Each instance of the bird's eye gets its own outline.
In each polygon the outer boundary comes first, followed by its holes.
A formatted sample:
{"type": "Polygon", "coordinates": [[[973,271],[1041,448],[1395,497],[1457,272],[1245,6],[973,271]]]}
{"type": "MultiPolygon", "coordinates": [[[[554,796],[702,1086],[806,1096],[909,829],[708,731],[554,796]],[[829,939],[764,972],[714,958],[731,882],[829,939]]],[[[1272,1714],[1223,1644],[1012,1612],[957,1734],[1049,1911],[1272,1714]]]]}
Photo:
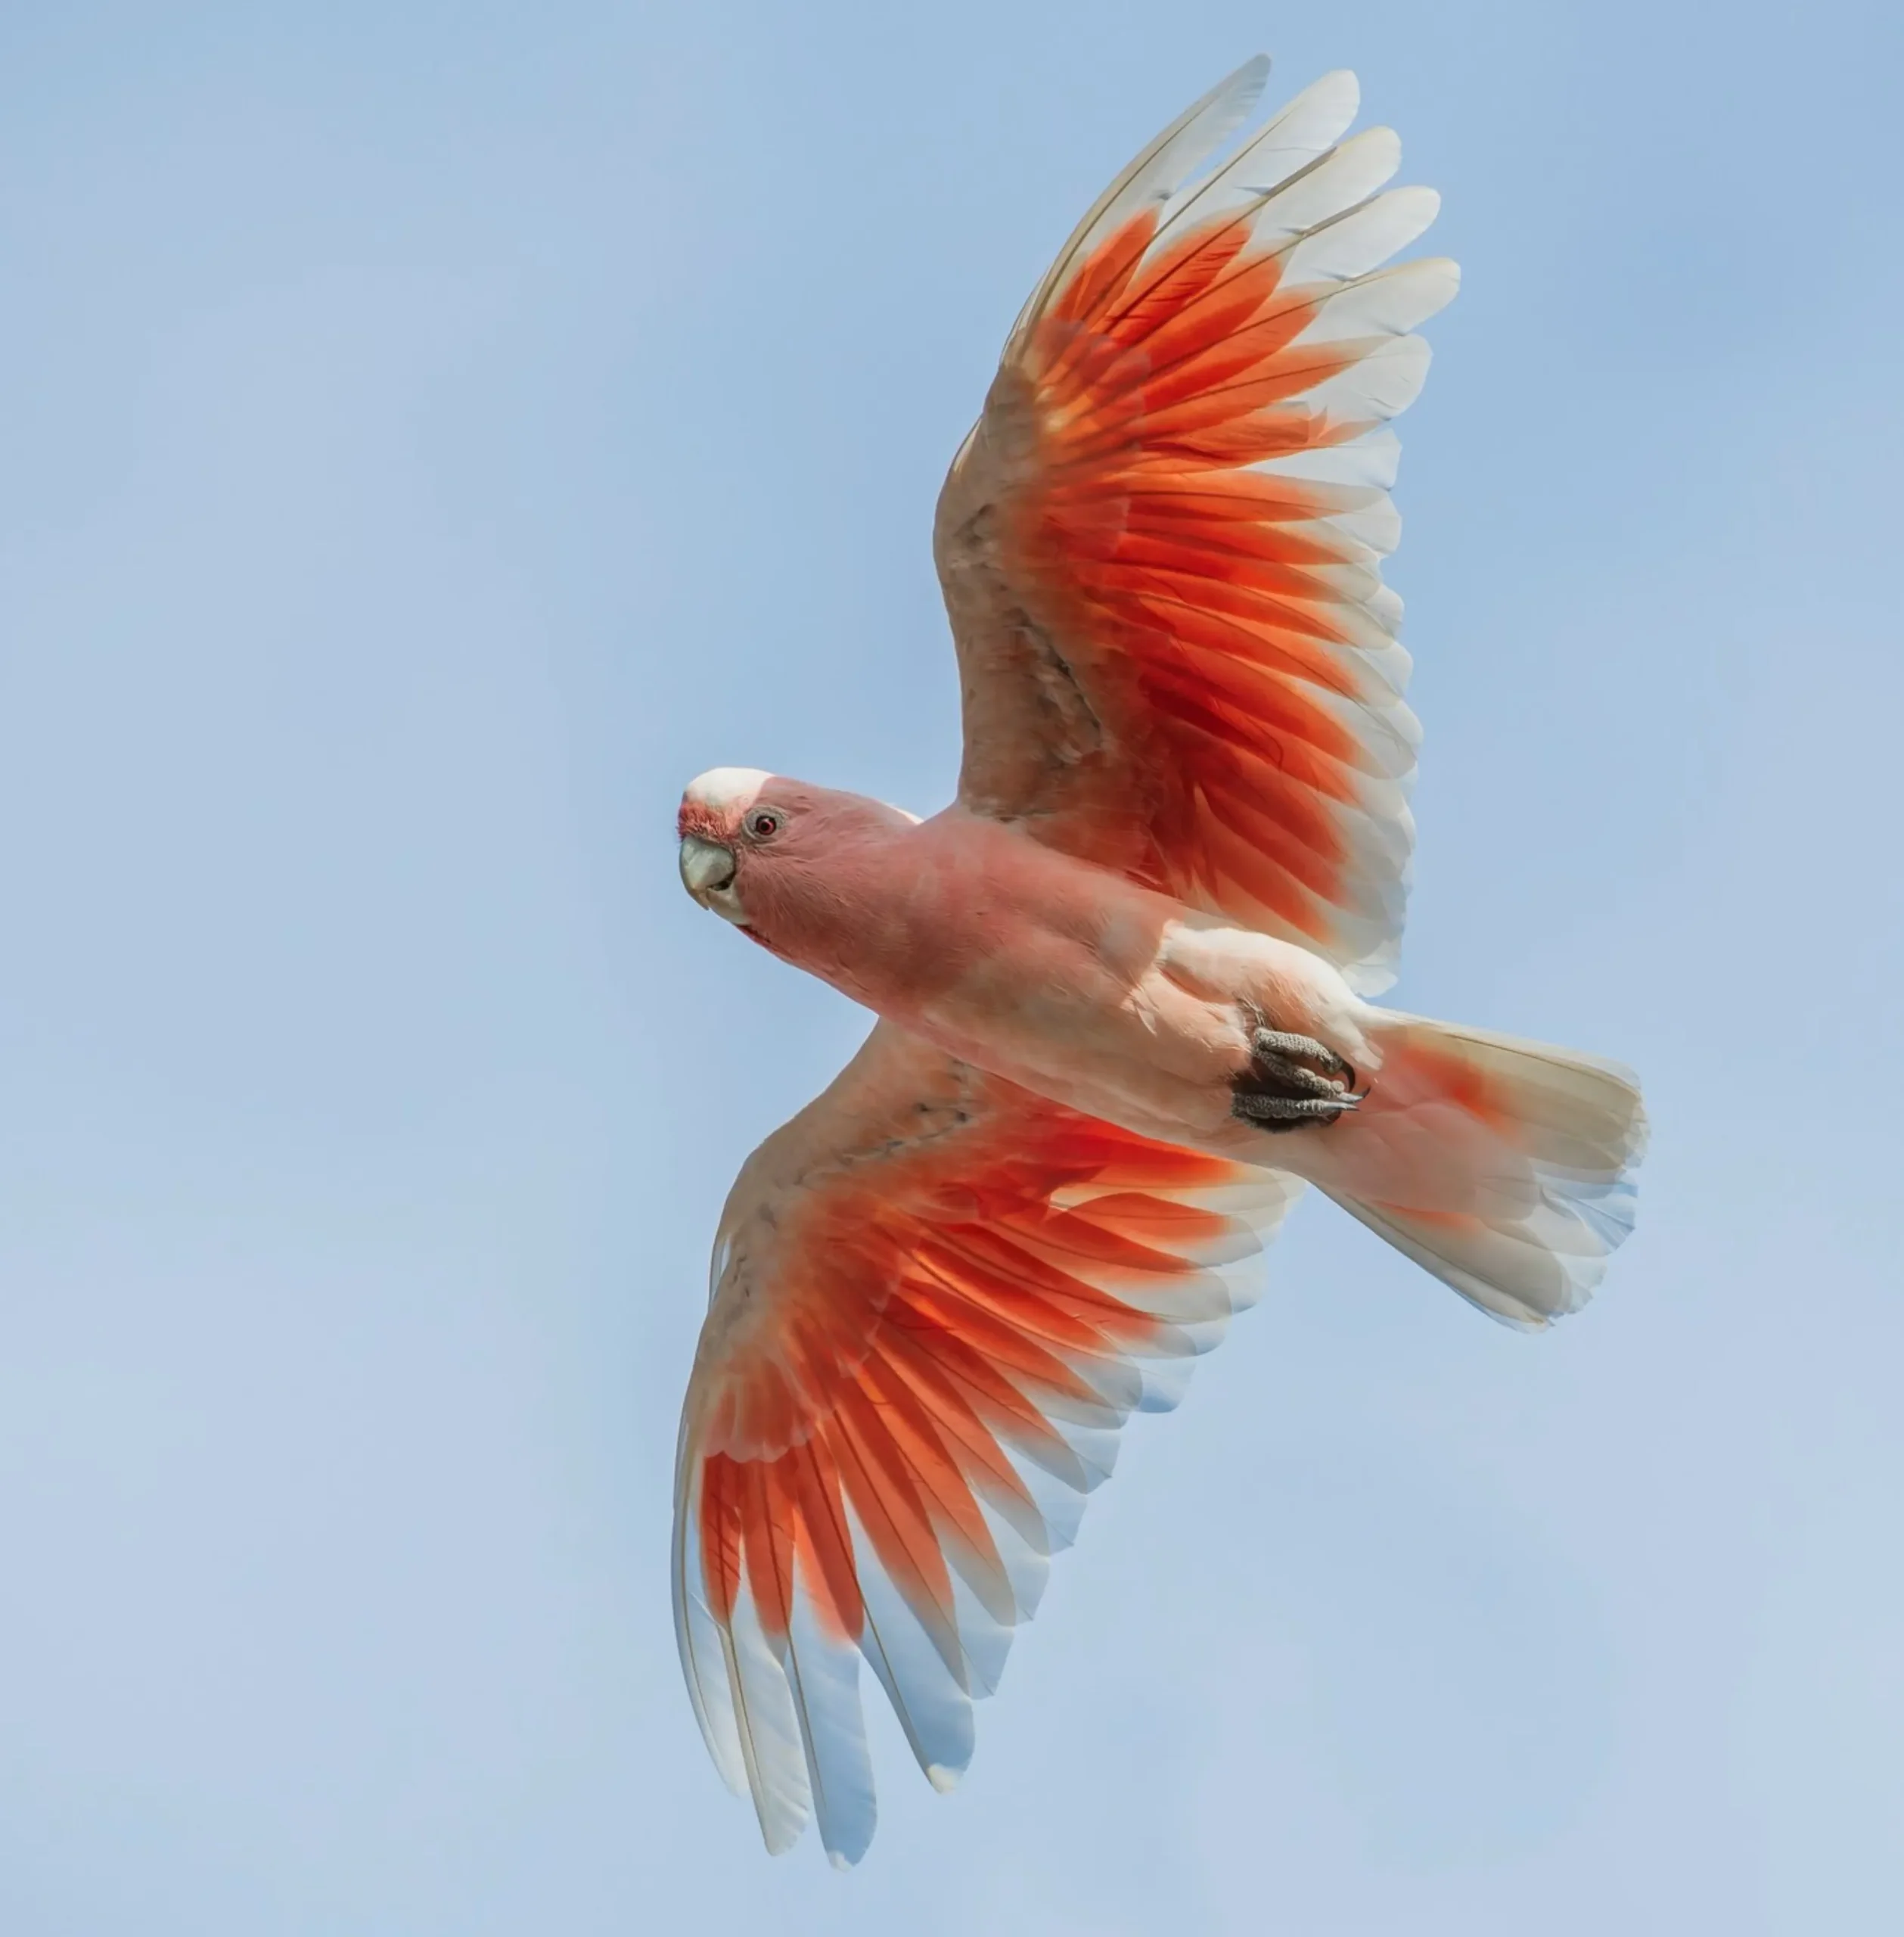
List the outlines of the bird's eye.
{"type": "Polygon", "coordinates": [[[778,832],[781,825],[781,817],[772,810],[756,810],[747,816],[746,825],[748,832],[756,839],[766,839],[778,832]]]}

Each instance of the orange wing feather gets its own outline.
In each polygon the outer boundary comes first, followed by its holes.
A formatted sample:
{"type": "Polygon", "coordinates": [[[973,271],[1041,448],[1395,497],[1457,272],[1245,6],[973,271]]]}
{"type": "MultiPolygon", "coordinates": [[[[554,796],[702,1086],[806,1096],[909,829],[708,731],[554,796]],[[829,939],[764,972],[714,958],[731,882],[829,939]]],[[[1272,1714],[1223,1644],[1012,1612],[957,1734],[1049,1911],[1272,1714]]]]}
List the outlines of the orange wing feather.
{"type": "Polygon", "coordinates": [[[741,1177],[723,1223],[718,1281],[689,1391],[679,1475],[676,1584],[685,1665],[716,1760],[755,1797],[770,1845],[790,1841],[812,1809],[832,1854],[856,1859],[872,1830],[872,1792],[853,1670],[862,1654],[884,1680],[923,1766],[943,1784],[971,1754],[971,1702],[995,1683],[1010,1630],[1033,1609],[1048,1555],[1069,1539],[1081,1497],[1109,1471],[1114,1432],[1132,1409],[1173,1397],[1170,1371],[1211,1342],[1246,1292],[1235,1272],[1295,1193],[1290,1180],[1144,1140],[954,1063],[883,1023],[832,1088],[762,1148],[741,1177]]]}
{"type": "Polygon", "coordinates": [[[1453,292],[1452,266],[1433,261],[1365,273],[1427,223],[1434,200],[1421,190],[1371,196],[1393,161],[1386,130],[1332,147],[1353,108],[1353,89],[1333,76],[1280,115],[1222,171],[1186,189],[1180,151],[1171,172],[1106,197],[1012,335],[980,423],[955,463],[940,501],[935,546],[964,672],[968,731],[961,797],[978,810],[1020,821],[1043,839],[1177,897],[1316,948],[1371,990],[1392,979],[1412,832],[1405,799],[1417,733],[1400,695],[1408,663],[1393,639],[1399,605],[1379,584],[1379,557],[1393,540],[1387,492],[1393,446],[1381,427],[1418,389],[1426,352],[1407,331],[1453,292]]]}

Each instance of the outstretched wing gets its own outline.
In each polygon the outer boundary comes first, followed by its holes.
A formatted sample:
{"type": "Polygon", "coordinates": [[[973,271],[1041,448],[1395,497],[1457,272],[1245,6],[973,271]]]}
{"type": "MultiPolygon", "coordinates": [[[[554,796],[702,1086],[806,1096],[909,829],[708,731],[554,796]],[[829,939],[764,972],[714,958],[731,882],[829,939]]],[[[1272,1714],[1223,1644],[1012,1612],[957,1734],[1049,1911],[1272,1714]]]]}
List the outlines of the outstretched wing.
{"type": "Polygon", "coordinates": [[[1173,1404],[1190,1362],[1253,1295],[1249,1264],[1300,1189],[1294,1180],[1148,1142],[978,1073],[881,1022],[833,1086],[753,1154],[731,1192],[715,1248],[713,1294],[686,1401],[678,1457],[673,1572],[678,1641],[695,1711],[713,1758],[732,1787],[750,1791],[770,1849],[789,1847],[812,1814],[835,1862],[856,1861],[871,1837],[875,1808],[858,1687],[862,1657],[883,1685],[922,1768],[936,1786],[949,1787],[972,1753],[972,1702],[995,1688],[1013,1628],[1034,1610],[1052,1552],[1070,1542],[1086,1494],[1110,1471],[1117,1432],[1131,1410],[1173,1404]]]}
{"type": "Polygon", "coordinates": [[[1393,981],[1413,834],[1406,799],[1418,734],[1402,695],[1409,662],[1395,639],[1401,607],[1378,576],[1399,528],[1389,498],[1398,447],[1384,425],[1418,393],[1429,354],[1412,329],[1452,296],[1457,272],[1444,260],[1378,267],[1429,225],[1439,199],[1424,188],[1378,193],[1399,163],[1399,143],[1385,128],[1340,140],[1358,106],[1353,76],[1326,76],[1271,118],[1213,173],[1192,176],[1249,115],[1268,69],[1260,59],[1239,70],[1158,138],[1113,184],[1062,250],[1011,333],[980,420],[955,461],[938,504],[934,552],[958,650],[964,706],[964,804],[1179,897],[1316,950],[1371,993],[1393,981]]]}

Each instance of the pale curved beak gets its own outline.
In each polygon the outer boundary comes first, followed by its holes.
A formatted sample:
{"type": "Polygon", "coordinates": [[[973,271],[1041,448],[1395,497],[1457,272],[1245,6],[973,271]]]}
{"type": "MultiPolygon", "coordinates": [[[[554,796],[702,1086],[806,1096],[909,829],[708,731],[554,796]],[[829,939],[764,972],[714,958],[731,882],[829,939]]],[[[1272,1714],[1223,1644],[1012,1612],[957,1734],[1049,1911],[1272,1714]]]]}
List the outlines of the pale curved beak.
{"type": "Polygon", "coordinates": [[[710,894],[717,893],[731,885],[735,872],[735,856],[728,847],[689,833],[681,839],[679,858],[681,878],[690,894],[705,905],[710,894]]]}

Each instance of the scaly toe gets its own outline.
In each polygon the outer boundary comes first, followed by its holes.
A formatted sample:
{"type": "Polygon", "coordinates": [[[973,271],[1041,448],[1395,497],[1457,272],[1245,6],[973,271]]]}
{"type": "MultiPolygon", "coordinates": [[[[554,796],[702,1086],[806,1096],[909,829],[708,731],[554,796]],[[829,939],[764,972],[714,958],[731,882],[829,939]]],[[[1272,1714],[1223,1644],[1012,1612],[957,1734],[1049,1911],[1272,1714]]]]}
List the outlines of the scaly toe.
{"type": "Polygon", "coordinates": [[[1257,1028],[1252,1034],[1252,1047],[1257,1057],[1286,1065],[1297,1059],[1319,1065],[1324,1074],[1339,1080],[1344,1088],[1353,1088],[1356,1073],[1344,1058],[1316,1039],[1293,1033],[1257,1028]]]}
{"type": "Polygon", "coordinates": [[[1272,1133],[1290,1131],[1310,1123],[1329,1123],[1335,1121],[1347,1109],[1353,1108],[1359,1099],[1352,1095],[1325,1097],[1291,1098],[1240,1090],[1233,1096],[1233,1114],[1272,1133]]]}

